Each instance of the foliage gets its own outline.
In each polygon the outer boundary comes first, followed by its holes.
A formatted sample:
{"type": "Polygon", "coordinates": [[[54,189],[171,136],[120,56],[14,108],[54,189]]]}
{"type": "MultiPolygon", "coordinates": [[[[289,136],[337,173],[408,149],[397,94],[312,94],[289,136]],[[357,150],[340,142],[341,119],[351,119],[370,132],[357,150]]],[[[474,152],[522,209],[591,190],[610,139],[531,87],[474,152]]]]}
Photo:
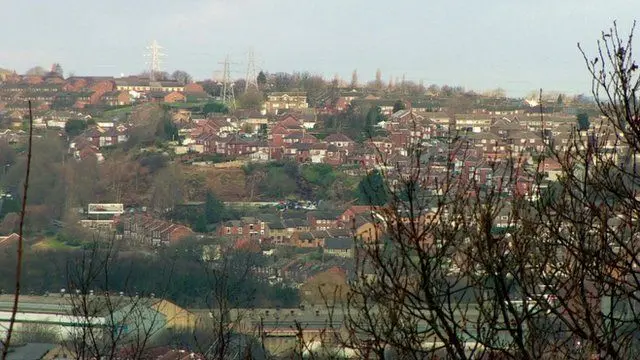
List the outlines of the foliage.
{"type": "Polygon", "coordinates": [[[267,83],[267,78],[264,72],[262,71],[260,71],[257,76],[257,82],[260,88],[263,88],[267,83]]]}
{"type": "MultiPolygon", "coordinates": [[[[28,201],[27,205],[30,209],[33,217],[29,219],[31,227],[27,228],[31,231],[35,231],[46,228],[52,219],[59,219],[64,211],[67,191],[63,174],[62,162],[65,156],[64,145],[60,137],[43,137],[33,140],[33,158],[31,164],[31,176],[28,201]]],[[[9,169],[4,177],[3,182],[7,188],[14,189],[18,198],[22,197],[23,188],[21,187],[26,169],[26,157],[21,155],[9,169]]]]}
{"type": "Polygon", "coordinates": [[[332,166],[325,164],[308,164],[301,167],[301,175],[304,181],[312,186],[312,190],[316,199],[324,199],[328,198],[333,186],[337,179],[338,175],[332,166]]]}
{"type": "MultiPolygon", "coordinates": [[[[136,291],[143,295],[153,293],[165,297],[183,307],[209,307],[208,294],[213,286],[207,264],[202,263],[189,252],[179,251],[180,248],[166,248],[154,256],[132,253],[120,255],[116,253],[111,265],[109,277],[109,288],[118,291],[132,292],[136,291]],[[166,289],[166,292],[159,293],[160,289],[166,289]]],[[[239,284],[227,293],[230,306],[275,306],[290,307],[297,306],[299,300],[296,290],[269,285],[267,282],[256,276],[243,277],[244,267],[248,262],[261,261],[259,254],[249,258],[242,252],[226,254],[229,263],[236,263],[227,273],[228,284],[239,284]]],[[[62,288],[68,288],[68,270],[70,264],[81,262],[83,257],[87,258],[87,250],[31,250],[27,248],[24,260],[25,271],[23,281],[23,288],[25,293],[43,294],[47,292],[57,292],[62,288]]],[[[15,265],[15,248],[5,247],[0,252],[0,289],[10,289],[12,285],[12,272],[15,265]]],[[[104,284],[96,282],[92,288],[100,289],[104,284]]]]}
{"type": "Polygon", "coordinates": [[[12,213],[18,213],[20,210],[20,202],[16,199],[12,197],[6,197],[1,199],[0,200],[1,207],[0,210],[0,220],[2,220],[7,214],[12,213]]]}
{"type": "Polygon", "coordinates": [[[406,109],[406,106],[404,102],[400,100],[398,100],[394,103],[393,108],[393,113],[397,112],[398,111],[406,109]]]}
{"type": "Polygon", "coordinates": [[[385,181],[380,171],[374,170],[361,180],[358,186],[357,195],[358,201],[360,204],[378,206],[385,205],[388,200],[387,188],[385,184],[385,181]]]}
{"type": "Polygon", "coordinates": [[[55,63],[52,67],[51,72],[63,78],[64,78],[64,72],[62,67],[59,63],[55,63]]]}
{"type": "Polygon", "coordinates": [[[159,123],[156,132],[156,138],[160,139],[164,141],[177,141],[179,138],[179,133],[177,127],[173,122],[171,116],[166,112],[162,119],[159,123]]]}
{"type": "Polygon", "coordinates": [[[34,76],[43,76],[46,74],[46,70],[42,67],[40,66],[36,66],[27,70],[25,74],[27,75],[34,76]]]}
{"type": "Polygon", "coordinates": [[[261,192],[270,198],[275,199],[283,199],[296,192],[296,181],[290,175],[277,168],[273,167],[268,169],[266,178],[264,182],[259,185],[261,192]]]}
{"type": "Polygon", "coordinates": [[[220,88],[216,82],[211,80],[205,80],[202,84],[204,91],[208,93],[210,95],[215,97],[220,95],[220,88]]]}
{"type": "MultiPolygon", "coordinates": [[[[4,139],[0,139],[0,166],[4,167],[6,165],[11,165],[15,163],[17,155],[13,147],[4,139]]],[[[1,174],[4,174],[4,169],[3,167],[1,174]]]]}
{"type": "Polygon", "coordinates": [[[196,219],[192,226],[193,230],[197,232],[203,233],[207,232],[207,221],[205,217],[201,215],[196,217],[196,219]]]}
{"type": "Polygon", "coordinates": [[[210,102],[206,104],[205,104],[202,111],[206,114],[215,113],[228,113],[229,109],[228,108],[225,104],[218,102],[210,102]]]}
{"type": "Polygon", "coordinates": [[[138,162],[142,167],[146,167],[150,173],[155,173],[166,166],[169,159],[164,155],[160,153],[152,152],[142,153],[138,158],[138,162]]]}
{"type": "Polygon", "coordinates": [[[213,192],[209,190],[206,194],[204,215],[206,220],[208,224],[214,223],[218,223],[224,219],[225,211],[225,207],[224,203],[217,198],[213,192]]]}
{"type": "Polygon", "coordinates": [[[192,82],[193,80],[192,76],[190,75],[185,71],[179,70],[177,70],[172,73],[170,77],[171,79],[179,82],[182,84],[187,84],[192,82]]]}
{"type": "Polygon", "coordinates": [[[249,91],[242,94],[238,99],[239,103],[239,107],[243,109],[260,110],[262,103],[264,99],[262,93],[251,89],[249,91]]]}
{"type": "Polygon", "coordinates": [[[374,106],[369,109],[366,116],[364,128],[362,134],[358,138],[359,142],[365,140],[374,136],[375,131],[374,126],[385,119],[381,109],[379,106],[374,106]]]}
{"type": "Polygon", "coordinates": [[[70,119],[72,120],[68,120],[65,124],[65,132],[68,136],[73,137],[77,136],[85,130],[87,129],[88,125],[86,121],[81,119],[70,119]]]}
{"type": "Polygon", "coordinates": [[[590,125],[589,116],[587,113],[578,113],[576,117],[578,129],[581,130],[588,130],[590,125]]]}
{"type": "Polygon", "coordinates": [[[388,167],[383,174],[370,173],[358,189],[369,200],[382,193],[387,202],[375,212],[385,231],[383,238],[357,242],[358,257],[355,280],[349,283],[348,313],[341,345],[376,354],[375,358],[386,358],[385,351],[393,348],[399,357],[474,359],[580,359],[595,358],[618,359],[637,358],[640,354],[638,335],[638,259],[640,248],[635,238],[640,224],[633,216],[640,208],[637,197],[640,181],[632,155],[640,152],[640,129],[636,120],[640,115],[637,103],[640,80],[636,61],[632,57],[633,37],[621,38],[615,25],[609,32],[603,32],[595,58],[582,53],[592,79],[594,98],[602,115],[602,123],[587,138],[573,131],[563,149],[549,145],[542,155],[532,151],[511,154],[487,167],[491,183],[475,175],[464,163],[473,159],[467,144],[457,142],[454,154],[443,157],[421,144],[411,146],[406,166],[388,167]],[[522,155],[531,157],[534,165],[526,171],[532,185],[523,191],[521,181],[523,173],[516,170],[522,155]],[[551,180],[540,165],[547,160],[560,164],[559,176],[551,180]],[[429,341],[444,344],[437,350],[423,346],[429,341]],[[612,159],[612,141],[614,153],[627,155],[612,159]]]}
{"type": "Polygon", "coordinates": [[[310,164],[302,167],[302,175],[305,180],[315,185],[325,187],[329,187],[336,180],[336,175],[333,167],[327,164],[310,164]]]}

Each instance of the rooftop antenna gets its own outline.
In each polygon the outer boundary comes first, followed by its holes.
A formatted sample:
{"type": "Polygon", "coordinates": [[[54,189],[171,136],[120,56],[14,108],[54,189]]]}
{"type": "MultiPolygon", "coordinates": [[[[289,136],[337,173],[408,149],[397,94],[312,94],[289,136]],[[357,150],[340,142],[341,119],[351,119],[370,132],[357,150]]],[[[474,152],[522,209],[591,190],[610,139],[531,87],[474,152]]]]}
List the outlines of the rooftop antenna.
{"type": "Polygon", "coordinates": [[[245,92],[247,92],[251,87],[257,91],[259,88],[257,81],[257,77],[258,75],[256,69],[255,59],[255,55],[253,49],[249,50],[247,68],[245,83],[245,92]]]}
{"type": "Polygon", "coordinates": [[[162,58],[166,56],[162,51],[163,47],[160,46],[156,40],[152,40],[154,41],[150,45],[145,48],[148,52],[144,55],[149,58],[147,65],[149,65],[150,77],[151,82],[156,80],[156,75],[161,72],[162,58]]]}

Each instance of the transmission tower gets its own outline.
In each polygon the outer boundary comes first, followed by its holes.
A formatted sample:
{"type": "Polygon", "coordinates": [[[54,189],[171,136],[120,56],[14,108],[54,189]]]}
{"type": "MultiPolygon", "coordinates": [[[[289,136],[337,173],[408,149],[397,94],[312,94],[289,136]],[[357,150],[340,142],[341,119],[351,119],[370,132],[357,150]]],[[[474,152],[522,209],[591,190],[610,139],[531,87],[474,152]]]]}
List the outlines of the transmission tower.
{"type": "Polygon", "coordinates": [[[259,89],[257,78],[256,64],[255,56],[253,50],[250,50],[248,57],[247,69],[245,81],[245,92],[248,92],[249,88],[254,88],[257,92],[259,89]]]}
{"type": "Polygon", "coordinates": [[[231,64],[229,60],[229,56],[228,55],[222,63],[223,65],[222,83],[220,84],[222,87],[221,94],[221,98],[222,102],[226,104],[230,109],[235,109],[235,105],[234,84],[231,78],[231,72],[230,68],[231,64]]]}
{"type": "Polygon", "coordinates": [[[156,40],[152,40],[154,41],[150,45],[146,47],[147,53],[144,55],[149,58],[147,65],[149,66],[150,76],[150,81],[155,81],[156,75],[161,72],[162,58],[166,56],[162,51],[163,47],[160,46],[156,40]]]}

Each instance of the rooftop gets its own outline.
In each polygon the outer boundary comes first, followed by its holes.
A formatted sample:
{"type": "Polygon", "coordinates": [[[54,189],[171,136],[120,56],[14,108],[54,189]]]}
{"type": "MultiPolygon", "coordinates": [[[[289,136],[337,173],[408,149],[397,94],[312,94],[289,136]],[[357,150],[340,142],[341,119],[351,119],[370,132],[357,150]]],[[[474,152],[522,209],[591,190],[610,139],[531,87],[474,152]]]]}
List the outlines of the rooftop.
{"type": "MultiPolygon", "coordinates": [[[[146,303],[150,305],[159,299],[143,298],[138,298],[126,296],[113,295],[109,296],[99,295],[85,295],[87,296],[73,294],[55,293],[57,294],[43,295],[39,296],[33,295],[20,295],[19,300],[18,311],[27,313],[70,314],[78,304],[86,299],[87,305],[87,312],[90,312],[92,316],[101,316],[118,309],[131,305],[146,303]]],[[[7,312],[12,310],[14,298],[13,294],[0,295],[0,312],[7,312]]]]}

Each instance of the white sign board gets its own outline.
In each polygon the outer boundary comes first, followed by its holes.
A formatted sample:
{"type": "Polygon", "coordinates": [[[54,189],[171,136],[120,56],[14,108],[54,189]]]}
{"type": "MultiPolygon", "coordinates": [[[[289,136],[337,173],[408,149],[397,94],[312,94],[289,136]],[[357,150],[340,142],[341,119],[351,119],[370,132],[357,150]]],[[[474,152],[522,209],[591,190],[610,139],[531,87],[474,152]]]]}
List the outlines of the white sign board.
{"type": "Polygon", "coordinates": [[[122,203],[118,204],[88,204],[88,214],[120,214],[124,213],[124,207],[122,203]]]}

